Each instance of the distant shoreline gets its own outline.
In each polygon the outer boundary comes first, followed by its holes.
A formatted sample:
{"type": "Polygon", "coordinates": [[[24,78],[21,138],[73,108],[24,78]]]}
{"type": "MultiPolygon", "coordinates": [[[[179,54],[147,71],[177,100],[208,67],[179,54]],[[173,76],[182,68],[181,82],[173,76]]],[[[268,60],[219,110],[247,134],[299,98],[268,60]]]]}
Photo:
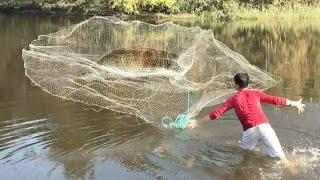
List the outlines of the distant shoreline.
{"type": "Polygon", "coordinates": [[[155,13],[145,12],[134,14],[130,14],[114,10],[98,9],[84,10],[84,7],[61,7],[57,6],[49,8],[42,7],[38,4],[18,4],[0,3],[0,12],[4,13],[25,14],[37,14],[60,15],[69,15],[92,16],[96,15],[103,16],[115,16],[121,19],[155,19],[156,21],[175,20],[196,20],[202,19],[218,21],[226,21],[249,20],[268,20],[279,19],[288,21],[307,20],[320,20],[320,6],[310,6],[296,5],[294,9],[288,8],[284,8],[272,7],[267,9],[261,10],[255,8],[235,7],[231,8],[230,12],[225,13],[221,11],[205,11],[197,14],[193,13],[155,13]]]}

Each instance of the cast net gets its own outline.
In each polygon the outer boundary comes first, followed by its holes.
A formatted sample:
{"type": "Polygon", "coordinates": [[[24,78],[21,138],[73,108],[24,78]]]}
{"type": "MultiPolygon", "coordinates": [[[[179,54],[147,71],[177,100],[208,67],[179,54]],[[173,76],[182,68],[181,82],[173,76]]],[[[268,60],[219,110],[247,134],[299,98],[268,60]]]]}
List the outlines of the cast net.
{"type": "Polygon", "coordinates": [[[233,84],[233,75],[239,72],[246,72],[250,75],[252,88],[265,89],[273,85],[275,80],[255,66],[251,65],[244,57],[234,52],[222,43],[215,39],[212,30],[204,30],[197,27],[184,27],[168,22],[158,25],[154,25],[138,21],[126,22],[115,18],[99,17],[94,17],[55,33],[40,36],[30,44],[30,50],[23,50],[23,56],[26,75],[30,78],[33,83],[52,95],[66,99],[137,116],[156,125],[168,125],[177,117],[184,122],[189,118],[198,114],[203,107],[217,104],[222,102],[231,94],[235,92],[233,84]]]}

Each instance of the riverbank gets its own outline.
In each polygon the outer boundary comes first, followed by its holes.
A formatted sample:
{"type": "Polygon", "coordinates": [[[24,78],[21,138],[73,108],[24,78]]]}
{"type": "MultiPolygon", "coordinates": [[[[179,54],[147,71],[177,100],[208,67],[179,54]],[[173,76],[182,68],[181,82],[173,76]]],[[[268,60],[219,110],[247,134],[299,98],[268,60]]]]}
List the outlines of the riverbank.
{"type": "Polygon", "coordinates": [[[211,19],[221,21],[230,20],[228,21],[245,20],[279,20],[284,21],[282,20],[289,21],[306,20],[313,21],[311,20],[320,21],[320,6],[315,7],[307,6],[297,6],[294,8],[281,8],[271,7],[267,9],[260,10],[258,9],[242,7],[234,8],[234,10],[230,11],[225,14],[219,11],[205,12],[198,14],[191,14],[187,13],[183,14],[172,14],[168,15],[164,14],[160,14],[157,16],[164,18],[168,18],[175,20],[184,20],[190,21],[190,19],[211,19]]]}
{"type": "Polygon", "coordinates": [[[278,19],[289,21],[304,20],[312,20],[316,21],[320,19],[320,4],[306,5],[297,4],[295,5],[284,5],[280,6],[274,5],[263,6],[259,8],[256,7],[244,6],[234,2],[226,4],[220,9],[198,11],[192,10],[182,10],[178,8],[169,12],[154,11],[150,12],[146,11],[138,12],[125,11],[124,9],[107,6],[105,4],[97,3],[86,4],[76,3],[71,3],[67,4],[63,3],[56,3],[52,4],[38,3],[35,1],[20,1],[18,2],[4,2],[0,3],[0,12],[11,13],[33,13],[56,14],[81,15],[88,16],[98,15],[105,16],[116,16],[122,19],[144,19],[142,18],[154,19],[158,22],[169,20],[179,20],[181,21],[186,20],[188,21],[198,19],[208,19],[218,21],[252,20],[260,20],[265,19],[269,20],[278,19]]]}

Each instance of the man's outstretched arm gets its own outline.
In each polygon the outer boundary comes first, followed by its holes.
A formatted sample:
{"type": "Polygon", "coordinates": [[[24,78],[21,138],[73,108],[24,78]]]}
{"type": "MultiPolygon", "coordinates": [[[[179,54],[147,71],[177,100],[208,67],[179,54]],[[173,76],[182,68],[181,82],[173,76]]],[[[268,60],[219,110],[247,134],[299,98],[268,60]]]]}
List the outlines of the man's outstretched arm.
{"type": "Polygon", "coordinates": [[[209,121],[217,118],[224,114],[224,113],[232,108],[233,108],[233,101],[231,98],[221,106],[213,111],[209,114],[197,120],[193,119],[190,119],[187,124],[187,128],[193,129],[194,128],[200,125],[204,124],[209,121]]]}
{"type": "Polygon", "coordinates": [[[302,103],[302,99],[301,99],[297,101],[290,100],[282,97],[272,96],[267,94],[263,92],[259,92],[260,100],[260,101],[265,103],[277,105],[282,106],[288,105],[286,106],[292,106],[297,108],[299,114],[303,112],[304,110],[305,104],[302,103]]]}

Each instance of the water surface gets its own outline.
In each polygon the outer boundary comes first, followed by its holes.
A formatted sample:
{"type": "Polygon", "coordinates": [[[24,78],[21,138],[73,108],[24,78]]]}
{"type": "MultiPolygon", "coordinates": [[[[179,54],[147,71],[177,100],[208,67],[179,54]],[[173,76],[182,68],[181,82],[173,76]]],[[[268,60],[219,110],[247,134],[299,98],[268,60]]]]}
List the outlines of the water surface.
{"type": "MultiPolygon", "coordinates": [[[[263,106],[279,138],[288,157],[299,165],[299,174],[295,177],[291,177],[283,166],[275,160],[267,158],[258,150],[254,153],[245,155],[238,146],[241,138],[242,129],[233,112],[228,113],[218,121],[213,122],[192,131],[174,132],[161,130],[134,117],[105,110],[96,111],[91,107],[53,97],[32,84],[25,76],[21,52],[22,48],[28,48],[28,44],[40,34],[47,34],[83,20],[84,18],[68,16],[14,15],[0,14],[0,176],[4,179],[116,179],[250,179],[272,179],[276,178],[289,179],[319,179],[320,175],[320,118],[320,90],[320,27],[308,22],[304,24],[267,22],[254,23],[250,22],[220,23],[202,21],[174,22],[186,26],[199,26],[205,29],[212,29],[217,39],[227,44],[230,48],[244,56],[252,63],[274,75],[281,83],[267,91],[271,94],[285,96],[292,99],[303,98],[307,105],[306,112],[300,116],[292,109],[263,106]],[[186,167],[192,161],[192,168],[186,167]]],[[[201,114],[207,113],[211,109],[205,109],[201,114]]]]}

